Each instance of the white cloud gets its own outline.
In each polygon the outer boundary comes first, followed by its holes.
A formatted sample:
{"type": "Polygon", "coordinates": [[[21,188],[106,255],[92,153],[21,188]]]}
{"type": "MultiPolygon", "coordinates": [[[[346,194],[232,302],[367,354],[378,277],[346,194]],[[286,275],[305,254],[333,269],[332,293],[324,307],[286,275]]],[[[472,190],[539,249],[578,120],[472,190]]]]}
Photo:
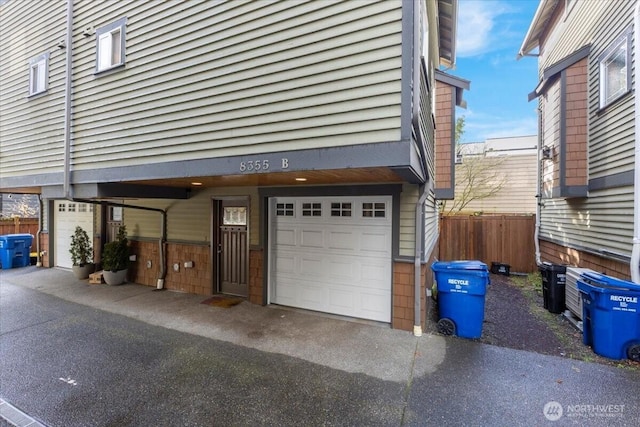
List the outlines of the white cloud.
{"type": "Polygon", "coordinates": [[[509,42],[510,37],[510,26],[508,22],[501,22],[496,26],[500,16],[513,12],[508,4],[501,1],[485,0],[461,0],[459,4],[459,14],[458,19],[456,52],[458,57],[469,57],[479,55],[504,48],[509,42]]]}

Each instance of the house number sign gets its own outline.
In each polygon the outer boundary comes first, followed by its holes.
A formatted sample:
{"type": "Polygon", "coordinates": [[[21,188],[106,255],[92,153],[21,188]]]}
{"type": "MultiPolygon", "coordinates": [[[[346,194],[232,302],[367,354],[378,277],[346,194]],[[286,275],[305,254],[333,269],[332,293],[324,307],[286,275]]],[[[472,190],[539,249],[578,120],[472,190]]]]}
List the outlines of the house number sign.
{"type": "MultiPolygon", "coordinates": [[[[268,171],[271,167],[271,162],[267,159],[257,159],[253,160],[243,161],[239,163],[239,171],[242,173],[249,173],[253,172],[268,171]]],[[[289,162],[288,158],[281,158],[281,169],[283,170],[289,168],[289,162]]]]}

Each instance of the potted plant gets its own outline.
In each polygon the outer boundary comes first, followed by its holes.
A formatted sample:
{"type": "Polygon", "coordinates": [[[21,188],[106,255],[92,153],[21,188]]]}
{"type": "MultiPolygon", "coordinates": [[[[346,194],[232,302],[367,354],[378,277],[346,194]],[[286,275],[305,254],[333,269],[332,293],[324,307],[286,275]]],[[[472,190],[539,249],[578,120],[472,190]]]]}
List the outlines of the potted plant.
{"type": "Polygon", "coordinates": [[[126,280],[127,270],[129,266],[129,248],[126,230],[126,226],[120,226],[117,235],[116,240],[106,243],[103,250],[102,257],[103,277],[106,283],[110,285],[120,285],[126,280]]]}
{"type": "Polygon", "coordinates": [[[71,255],[72,265],[72,270],[78,280],[82,280],[87,279],[91,273],[95,271],[95,266],[93,262],[93,251],[91,242],[87,233],[82,227],[76,226],[74,233],[71,237],[71,242],[69,251],[71,255]]]}

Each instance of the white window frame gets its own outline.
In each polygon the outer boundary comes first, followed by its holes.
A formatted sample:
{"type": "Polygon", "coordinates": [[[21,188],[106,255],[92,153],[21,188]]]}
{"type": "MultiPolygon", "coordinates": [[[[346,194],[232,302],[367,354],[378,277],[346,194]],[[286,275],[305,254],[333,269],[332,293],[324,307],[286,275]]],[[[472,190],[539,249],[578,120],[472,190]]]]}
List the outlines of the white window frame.
{"type": "Polygon", "coordinates": [[[124,66],[125,62],[126,17],[102,27],[96,30],[96,73],[100,73],[124,66]]]}
{"type": "Polygon", "coordinates": [[[28,91],[29,97],[47,92],[48,88],[49,66],[49,53],[47,52],[31,59],[29,62],[29,86],[28,91]]]}
{"type": "Polygon", "coordinates": [[[599,85],[599,107],[602,109],[613,103],[628,93],[631,88],[631,32],[627,31],[614,42],[599,58],[599,85]],[[614,64],[613,59],[619,58],[622,53],[625,62],[624,67],[619,70],[625,74],[624,78],[620,80],[624,84],[613,93],[611,91],[608,69],[610,65],[614,64]]]}

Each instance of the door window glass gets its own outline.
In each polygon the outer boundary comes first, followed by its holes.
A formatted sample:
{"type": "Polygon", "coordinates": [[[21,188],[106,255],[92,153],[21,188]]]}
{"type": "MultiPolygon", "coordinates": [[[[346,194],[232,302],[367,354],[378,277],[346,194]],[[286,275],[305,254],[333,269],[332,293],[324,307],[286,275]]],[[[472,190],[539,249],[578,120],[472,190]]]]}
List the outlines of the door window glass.
{"type": "Polygon", "coordinates": [[[223,221],[223,225],[247,225],[247,207],[224,207],[223,221]]]}

